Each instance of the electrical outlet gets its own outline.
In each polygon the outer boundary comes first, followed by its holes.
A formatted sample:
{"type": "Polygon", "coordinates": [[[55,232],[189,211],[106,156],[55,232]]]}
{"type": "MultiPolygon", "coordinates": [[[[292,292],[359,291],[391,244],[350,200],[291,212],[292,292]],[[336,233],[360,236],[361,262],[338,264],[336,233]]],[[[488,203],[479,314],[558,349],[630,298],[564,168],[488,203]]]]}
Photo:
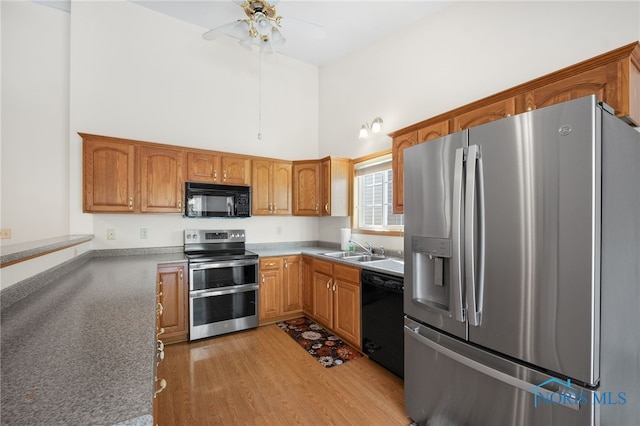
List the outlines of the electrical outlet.
{"type": "Polygon", "coordinates": [[[147,239],[148,237],[148,229],[146,228],[140,228],[140,239],[147,239]]]}
{"type": "Polygon", "coordinates": [[[10,239],[11,237],[11,228],[7,228],[3,229],[0,229],[0,239],[10,239]]]}
{"type": "Polygon", "coordinates": [[[115,229],[107,229],[107,240],[116,240],[115,229]]]}
{"type": "Polygon", "coordinates": [[[276,231],[277,235],[281,235],[282,233],[282,228],[281,226],[277,226],[276,229],[276,231]]]}

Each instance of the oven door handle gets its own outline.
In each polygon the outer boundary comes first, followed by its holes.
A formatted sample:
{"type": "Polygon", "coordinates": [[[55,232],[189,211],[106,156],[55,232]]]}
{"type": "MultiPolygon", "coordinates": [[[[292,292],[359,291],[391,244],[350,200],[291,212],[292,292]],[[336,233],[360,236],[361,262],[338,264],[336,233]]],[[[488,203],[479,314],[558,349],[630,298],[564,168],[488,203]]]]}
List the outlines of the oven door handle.
{"type": "Polygon", "coordinates": [[[194,264],[189,264],[189,269],[192,271],[210,269],[219,268],[223,268],[239,266],[256,265],[258,264],[258,259],[239,259],[237,260],[226,261],[214,262],[210,262],[194,264]]]}
{"type": "Polygon", "coordinates": [[[191,291],[189,294],[190,298],[201,298],[215,296],[230,294],[245,292],[251,291],[258,290],[259,286],[258,284],[249,284],[243,285],[230,287],[226,287],[222,289],[210,290],[201,290],[191,291]]]}

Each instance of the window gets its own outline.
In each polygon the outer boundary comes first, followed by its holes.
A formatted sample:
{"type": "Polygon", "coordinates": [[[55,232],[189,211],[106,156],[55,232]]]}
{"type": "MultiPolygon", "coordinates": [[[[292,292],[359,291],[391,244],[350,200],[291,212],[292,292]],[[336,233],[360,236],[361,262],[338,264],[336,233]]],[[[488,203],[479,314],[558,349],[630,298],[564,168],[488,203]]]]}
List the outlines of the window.
{"type": "Polygon", "coordinates": [[[393,214],[393,177],[391,165],[391,154],[384,155],[354,163],[355,174],[354,187],[354,228],[367,231],[403,231],[404,221],[403,214],[393,214]]]}

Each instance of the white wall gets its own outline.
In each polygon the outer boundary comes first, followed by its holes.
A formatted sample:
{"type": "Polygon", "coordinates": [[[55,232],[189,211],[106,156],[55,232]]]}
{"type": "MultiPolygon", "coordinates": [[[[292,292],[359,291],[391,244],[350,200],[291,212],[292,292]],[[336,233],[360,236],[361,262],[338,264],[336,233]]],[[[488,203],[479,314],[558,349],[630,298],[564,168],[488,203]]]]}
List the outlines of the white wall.
{"type": "Polygon", "coordinates": [[[69,234],[69,146],[69,14],[59,10],[23,1],[3,1],[1,5],[2,59],[1,167],[1,206],[0,227],[12,229],[12,238],[0,240],[0,246],[60,236],[69,234]]]}
{"type": "MultiPolygon", "coordinates": [[[[356,139],[361,123],[381,115],[387,133],[528,80],[640,39],[640,9],[637,2],[457,2],[435,15],[321,69],[278,55],[265,58],[263,65],[263,141],[257,141],[258,91],[258,54],[244,51],[231,39],[203,42],[199,28],[120,0],[107,1],[72,1],[72,14],[22,1],[2,2],[2,228],[12,227],[14,238],[0,242],[10,244],[72,233],[96,233],[95,248],[181,245],[180,229],[205,226],[201,222],[170,215],[93,215],[81,213],[81,149],[78,131],[288,159],[317,158],[328,154],[355,157],[390,148],[390,139],[384,135],[365,142],[356,139]],[[107,228],[116,228],[116,241],[107,241],[105,237],[107,228]],[[149,229],[149,240],[139,240],[139,227],[149,229]],[[37,192],[39,205],[33,209],[33,194],[37,192]]],[[[255,217],[245,220],[208,221],[206,227],[245,227],[254,242],[318,239],[339,241],[339,227],[348,226],[348,220],[337,218],[320,219],[255,217]]],[[[375,238],[357,237],[388,248],[402,248],[401,238],[375,238]]]]}
{"type": "MultiPolygon", "coordinates": [[[[361,124],[379,115],[384,121],[384,131],[388,133],[511,87],[622,46],[640,39],[640,2],[520,2],[479,2],[456,2],[432,16],[396,34],[322,68],[320,74],[320,153],[354,158],[391,148],[391,139],[384,134],[363,142],[357,138],[361,124]]],[[[367,241],[390,248],[402,248],[402,238],[355,235],[357,241],[367,241]]],[[[320,220],[321,235],[336,235],[335,241],[339,241],[339,227],[345,224],[320,220]]]]}
{"type": "Polygon", "coordinates": [[[301,239],[317,240],[317,219],[260,217],[240,220],[207,220],[185,219],[178,215],[117,215],[81,214],[81,141],[77,131],[185,146],[286,159],[318,158],[318,68],[283,56],[264,55],[262,65],[262,140],[258,140],[259,92],[259,52],[243,50],[234,39],[223,38],[209,43],[200,37],[205,30],[125,1],[93,2],[73,1],[71,17],[71,153],[70,206],[73,233],[95,233],[94,248],[104,248],[181,245],[183,241],[181,230],[188,228],[246,228],[250,242],[290,241],[301,239]],[[106,241],[106,231],[109,227],[116,230],[116,240],[106,241]],[[149,229],[149,240],[140,240],[139,228],[149,229]]]}

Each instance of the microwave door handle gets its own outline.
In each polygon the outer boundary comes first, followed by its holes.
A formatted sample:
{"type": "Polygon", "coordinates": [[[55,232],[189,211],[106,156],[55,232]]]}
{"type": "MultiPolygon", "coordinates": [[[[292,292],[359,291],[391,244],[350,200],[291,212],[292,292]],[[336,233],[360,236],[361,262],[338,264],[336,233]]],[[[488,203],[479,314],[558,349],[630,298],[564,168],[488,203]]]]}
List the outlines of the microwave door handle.
{"type": "Polygon", "coordinates": [[[462,226],[463,192],[463,172],[464,154],[465,148],[458,148],[455,153],[454,166],[453,210],[452,213],[452,244],[451,269],[452,273],[451,282],[452,283],[453,311],[454,318],[458,321],[465,322],[465,317],[463,295],[463,286],[462,282],[463,276],[462,266],[463,262],[463,253],[462,248],[463,234],[464,230],[462,226]]]}
{"type": "Polygon", "coordinates": [[[467,313],[470,325],[480,326],[483,302],[484,282],[484,258],[485,254],[484,245],[485,240],[484,207],[484,189],[482,160],[479,145],[472,145],[468,149],[466,182],[465,209],[465,272],[467,303],[467,313]],[[477,263],[476,260],[476,249],[477,251],[477,263]],[[476,228],[476,218],[477,220],[477,231],[476,228]]]}

